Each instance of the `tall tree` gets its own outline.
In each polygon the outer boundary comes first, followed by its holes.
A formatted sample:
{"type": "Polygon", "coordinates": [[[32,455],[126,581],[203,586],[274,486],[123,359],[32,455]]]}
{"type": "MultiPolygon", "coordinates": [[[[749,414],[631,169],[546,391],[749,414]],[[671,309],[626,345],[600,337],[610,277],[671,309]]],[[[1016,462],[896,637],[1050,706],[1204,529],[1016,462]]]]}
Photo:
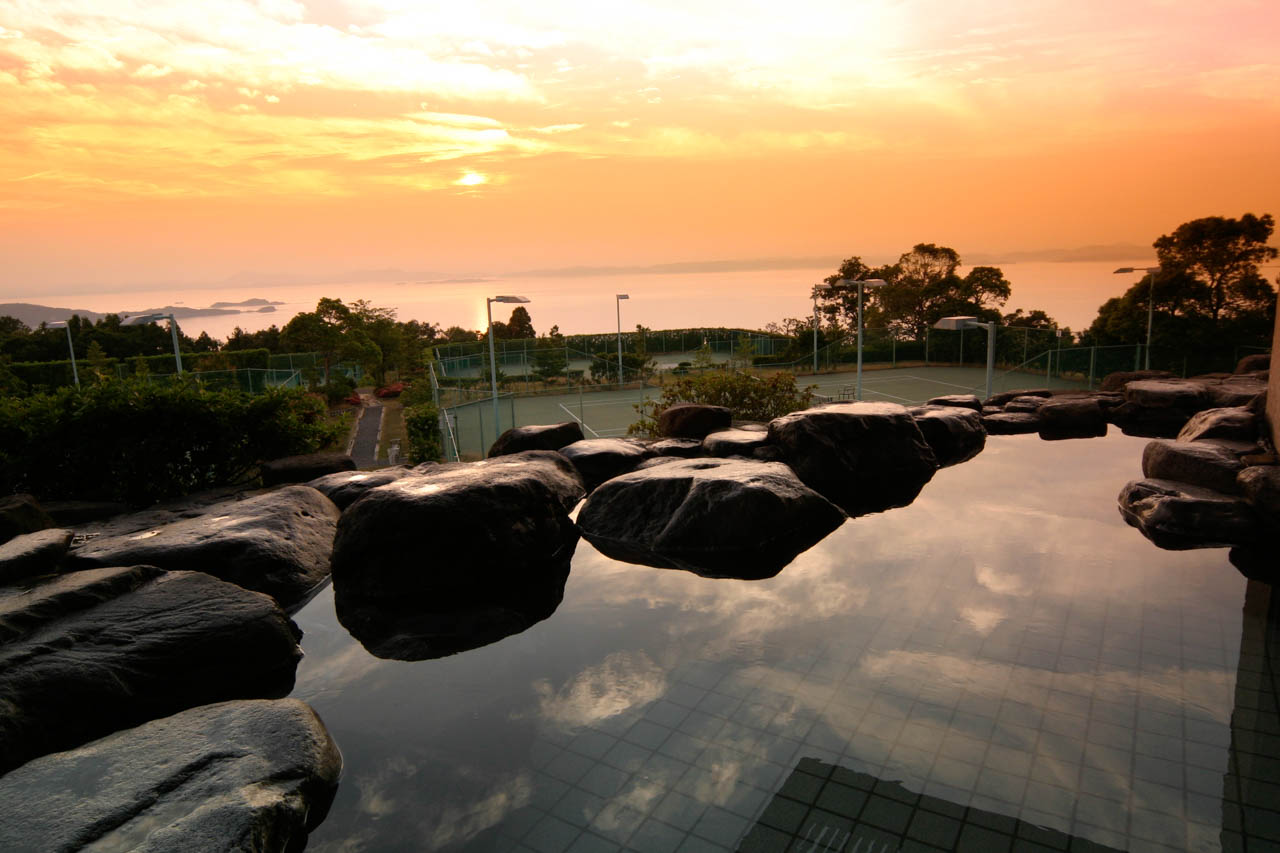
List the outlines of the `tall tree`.
{"type": "Polygon", "coordinates": [[[1276,258],[1280,252],[1267,244],[1274,230],[1274,219],[1269,213],[1259,217],[1247,212],[1239,219],[1214,216],[1197,219],[1180,225],[1172,234],[1163,235],[1153,243],[1164,274],[1186,273],[1205,284],[1206,289],[1202,296],[1203,309],[1216,325],[1222,317],[1263,310],[1274,301],[1274,292],[1257,267],[1262,263],[1276,258]]]}
{"type": "Polygon", "coordinates": [[[523,305],[516,305],[505,328],[505,338],[537,338],[536,333],[532,325],[530,314],[523,305]]]}

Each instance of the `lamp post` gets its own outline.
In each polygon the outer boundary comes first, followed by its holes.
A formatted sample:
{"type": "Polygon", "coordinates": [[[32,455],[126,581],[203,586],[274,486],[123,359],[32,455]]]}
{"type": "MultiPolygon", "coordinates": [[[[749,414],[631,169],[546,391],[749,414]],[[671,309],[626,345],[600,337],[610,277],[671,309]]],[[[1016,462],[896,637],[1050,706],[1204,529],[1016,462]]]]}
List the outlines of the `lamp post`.
{"type": "Polygon", "coordinates": [[[74,383],[77,388],[80,387],[72,337],[69,321],[56,321],[47,324],[47,328],[65,328],[67,336],[74,383]]]}
{"type": "Polygon", "coordinates": [[[1140,271],[1146,273],[1151,279],[1149,292],[1148,307],[1148,317],[1146,341],[1145,369],[1150,370],[1150,352],[1152,332],[1154,301],[1154,286],[1156,275],[1161,272],[1162,267],[1158,265],[1154,267],[1137,268],[1133,267],[1122,267],[1115,270],[1113,274],[1119,274],[1132,273],[1140,271]]]}
{"type": "Polygon", "coordinates": [[[857,285],[857,366],[856,399],[862,401],[862,367],[863,345],[863,303],[864,287],[881,287],[887,285],[883,279],[855,280],[841,279],[836,283],[845,286],[857,285]]]}
{"type": "Polygon", "coordinates": [[[183,373],[183,368],[178,339],[178,328],[174,314],[155,313],[136,316],[128,320],[127,325],[141,325],[166,318],[169,321],[176,367],[176,371],[179,376],[183,373]]]}
{"type": "Polygon", "coordinates": [[[817,301],[820,293],[832,289],[832,286],[824,283],[814,284],[811,294],[814,302],[813,327],[813,373],[816,374],[818,370],[818,336],[819,322],[818,305],[817,301]]]}
{"type": "Polygon", "coordinates": [[[499,404],[496,377],[496,362],[491,304],[495,302],[504,303],[527,303],[531,301],[527,298],[521,296],[502,295],[486,298],[486,307],[488,327],[489,349],[491,368],[491,384],[494,418],[495,442],[500,434],[499,425],[499,404]]]}
{"type": "Polygon", "coordinates": [[[618,345],[618,357],[619,363],[618,367],[619,383],[620,389],[623,384],[622,343],[620,317],[620,302],[629,298],[629,294],[616,294],[617,325],[618,335],[617,339],[618,345]]]}
{"type": "Polygon", "coordinates": [[[984,328],[988,334],[987,368],[986,375],[986,398],[990,399],[992,391],[995,351],[996,323],[981,322],[975,316],[953,316],[941,318],[934,324],[934,328],[946,330],[962,330],[966,328],[984,328]]]}

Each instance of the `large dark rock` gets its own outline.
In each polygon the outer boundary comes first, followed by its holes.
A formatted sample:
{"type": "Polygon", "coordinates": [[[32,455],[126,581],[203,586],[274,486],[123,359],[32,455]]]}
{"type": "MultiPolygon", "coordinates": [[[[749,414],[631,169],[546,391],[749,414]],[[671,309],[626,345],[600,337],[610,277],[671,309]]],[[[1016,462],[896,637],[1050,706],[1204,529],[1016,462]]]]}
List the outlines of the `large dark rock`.
{"type": "Polygon", "coordinates": [[[0,499],[0,545],[16,536],[54,527],[55,523],[30,494],[14,494],[0,499]]]}
{"type": "Polygon", "coordinates": [[[282,458],[265,462],[261,465],[261,476],[265,486],[295,483],[303,483],[331,473],[353,470],[357,467],[352,457],[344,453],[315,453],[282,458]]]}
{"type": "Polygon", "coordinates": [[[1045,388],[1038,389],[1024,389],[1001,392],[993,395],[984,401],[984,405],[997,406],[1003,407],[1008,403],[1016,398],[1025,396],[1032,397],[1041,397],[1046,398],[1052,396],[1052,390],[1045,388]]]}
{"type": "Polygon", "coordinates": [[[910,410],[917,426],[933,451],[940,467],[946,467],[969,460],[981,452],[985,445],[986,431],[982,424],[982,416],[975,410],[969,407],[927,405],[910,410]]]}
{"type": "Polygon", "coordinates": [[[1041,406],[1037,414],[1040,420],[1039,434],[1043,440],[1053,440],[1105,436],[1107,430],[1107,423],[1103,410],[1093,398],[1053,398],[1041,406]]]}
{"type": "Polygon", "coordinates": [[[709,456],[718,457],[741,456],[750,457],[757,450],[766,446],[769,442],[769,434],[764,430],[739,428],[719,431],[706,436],[702,443],[704,453],[709,456]]]}
{"type": "Polygon", "coordinates": [[[668,438],[652,442],[648,446],[650,451],[660,457],[692,458],[701,456],[703,452],[703,444],[701,440],[697,439],[668,438]]]}
{"type": "Polygon", "coordinates": [[[657,416],[658,434],[666,437],[703,439],[709,434],[730,428],[732,421],[731,411],[727,407],[689,403],[677,403],[666,408],[657,416]]]}
{"type": "Polygon", "coordinates": [[[1106,416],[1109,421],[1120,427],[1123,433],[1133,436],[1155,438],[1171,438],[1177,436],[1192,416],[1192,413],[1180,408],[1164,407],[1148,408],[1136,403],[1126,402],[1107,411],[1106,416]]]}
{"type": "Polygon", "coordinates": [[[966,408],[981,413],[983,406],[982,402],[976,395],[967,394],[963,395],[945,395],[932,398],[927,401],[925,405],[936,406],[944,406],[966,408]]]}
{"type": "Polygon", "coordinates": [[[95,538],[72,550],[67,559],[68,570],[97,567],[142,564],[177,570],[202,571],[241,586],[271,595],[287,607],[300,603],[328,574],[329,556],[340,510],[328,498],[308,486],[290,486],[241,501],[229,501],[205,507],[199,515],[133,533],[95,538]]]}
{"type": "Polygon", "coordinates": [[[1263,541],[1264,529],[1254,509],[1242,498],[1180,482],[1144,478],[1126,484],[1119,495],[1119,508],[1123,518],[1159,547],[1172,550],[1254,544],[1263,541]]]}
{"type": "Polygon", "coordinates": [[[1156,440],[1149,443],[1144,450],[1142,461],[1143,475],[1150,479],[1177,481],[1228,494],[1241,494],[1236,480],[1238,473],[1245,468],[1239,457],[1239,452],[1212,440],[1189,442],[1166,440],[1156,440]]]}
{"type": "Polygon", "coordinates": [[[1221,382],[1207,385],[1211,405],[1218,407],[1231,407],[1246,406],[1258,396],[1267,390],[1267,383],[1256,379],[1251,376],[1236,376],[1221,382]]]}
{"type": "Polygon", "coordinates": [[[853,516],[910,504],[937,470],[937,460],[910,413],[904,407],[890,403],[859,402],[834,404],[793,413],[773,420],[767,428],[771,443],[779,447],[802,481],[853,516]]]}
{"type": "Polygon", "coordinates": [[[1125,387],[1125,401],[1146,408],[1175,408],[1186,412],[1188,417],[1198,411],[1208,408],[1211,404],[1207,387],[1204,383],[1187,380],[1146,380],[1129,382],[1125,387]]]}
{"type": "Polygon", "coordinates": [[[1234,374],[1244,374],[1269,369],[1272,358],[1271,354],[1259,353],[1245,356],[1238,362],[1234,370],[1234,374]]]}
{"type": "Polygon", "coordinates": [[[1280,466],[1258,466],[1246,466],[1237,475],[1237,486],[1244,496],[1278,533],[1280,533],[1280,466]]]}
{"type": "Polygon", "coordinates": [[[224,699],[284,696],[292,687],[296,663],[300,658],[296,628],[272,599],[199,572],[166,572],[148,565],[129,568],[106,568],[60,575],[27,589],[0,589],[0,773],[45,753],[71,748],[111,732],[190,707],[224,699]]]}
{"type": "Polygon", "coordinates": [[[1240,571],[1247,578],[1273,584],[1280,580],[1280,551],[1264,544],[1259,546],[1241,546],[1231,548],[1228,556],[1230,563],[1240,571]]]}
{"type": "Polygon", "coordinates": [[[1014,398],[1006,403],[1003,408],[1003,412],[1012,414],[1023,413],[1035,414],[1040,408],[1052,398],[1046,397],[1027,395],[1014,398]]]}
{"type": "Polygon", "coordinates": [[[560,452],[570,461],[580,474],[588,492],[607,480],[633,469],[641,462],[655,454],[642,442],[621,438],[598,438],[579,441],[562,448],[560,452]]]}
{"type": "Polygon", "coordinates": [[[981,423],[988,435],[1000,435],[1023,434],[1037,432],[1040,427],[1040,419],[1037,414],[1027,413],[998,413],[983,415],[981,423]]]}
{"type": "Polygon", "coordinates": [[[21,535],[0,545],[0,584],[8,584],[25,578],[55,572],[69,548],[73,534],[69,529],[51,528],[33,533],[21,535]]]}
{"type": "Polygon", "coordinates": [[[1177,441],[1195,441],[1207,439],[1222,439],[1235,441],[1256,442],[1258,435],[1258,418],[1247,407],[1230,407],[1204,410],[1192,416],[1177,434],[1177,441]]]}
{"type": "Polygon", "coordinates": [[[127,505],[119,502],[99,501],[59,500],[42,502],[42,505],[51,518],[60,526],[73,527],[127,513],[131,508],[127,505]]]}
{"type": "Polygon", "coordinates": [[[761,578],[776,575],[792,559],[838,527],[846,517],[841,510],[802,483],[786,465],[741,459],[680,460],[613,478],[590,495],[579,513],[578,524],[584,536],[604,554],[624,561],[691,571],[709,577],[761,578]]]}
{"type": "Polygon", "coordinates": [[[532,450],[546,450],[555,451],[575,442],[583,440],[584,435],[580,426],[575,420],[549,425],[531,425],[511,428],[501,434],[490,448],[487,454],[489,458],[532,450]]]}
{"type": "Polygon", "coordinates": [[[340,510],[344,510],[370,490],[395,481],[412,474],[413,470],[407,466],[395,466],[371,471],[348,471],[329,474],[311,481],[305,484],[327,496],[340,510]]]}
{"type": "Polygon", "coordinates": [[[308,831],[323,821],[338,783],[342,765],[340,752],[315,712],[301,700],[235,700],[199,707],[117,733],[74,750],[41,757],[0,778],[0,848],[11,853],[82,850],[179,851],[281,853],[303,849],[308,831]]]}
{"type": "Polygon", "coordinates": [[[527,451],[470,464],[443,465],[372,490],[345,511],[338,525],[332,559],[335,593],[351,599],[364,599],[378,605],[393,603],[405,607],[445,600],[491,595],[497,590],[519,586],[528,575],[564,561],[573,552],[578,532],[566,514],[584,492],[581,480],[570,464],[555,451],[527,451]]]}
{"type": "Polygon", "coordinates": [[[1136,381],[1171,379],[1176,378],[1174,373],[1163,370],[1138,370],[1134,371],[1121,371],[1109,374],[1103,378],[1099,386],[1100,391],[1123,391],[1128,382],[1136,381]]]}

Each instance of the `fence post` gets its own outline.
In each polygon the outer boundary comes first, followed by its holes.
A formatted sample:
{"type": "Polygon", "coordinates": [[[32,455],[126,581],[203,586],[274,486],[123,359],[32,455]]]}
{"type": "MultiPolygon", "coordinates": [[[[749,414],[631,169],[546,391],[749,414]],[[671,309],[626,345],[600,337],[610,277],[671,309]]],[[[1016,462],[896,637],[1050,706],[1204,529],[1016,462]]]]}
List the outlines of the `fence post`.
{"type": "Polygon", "coordinates": [[[1088,386],[1088,390],[1092,390],[1095,376],[1095,366],[1096,362],[1097,346],[1095,345],[1091,347],[1088,386]]]}
{"type": "Polygon", "coordinates": [[[478,423],[477,437],[479,446],[481,451],[481,456],[483,456],[484,430],[483,423],[483,405],[476,405],[474,407],[477,413],[478,423]]]}
{"type": "Polygon", "coordinates": [[[892,366],[896,369],[896,337],[891,337],[891,352],[892,366]]]}
{"type": "Polygon", "coordinates": [[[924,357],[925,365],[928,366],[929,364],[929,329],[930,328],[926,327],[925,342],[924,353],[924,357]]]}
{"type": "Polygon", "coordinates": [[[1051,382],[1052,368],[1052,360],[1053,350],[1047,350],[1046,353],[1047,358],[1046,377],[1046,383],[1048,386],[1051,382]]]}

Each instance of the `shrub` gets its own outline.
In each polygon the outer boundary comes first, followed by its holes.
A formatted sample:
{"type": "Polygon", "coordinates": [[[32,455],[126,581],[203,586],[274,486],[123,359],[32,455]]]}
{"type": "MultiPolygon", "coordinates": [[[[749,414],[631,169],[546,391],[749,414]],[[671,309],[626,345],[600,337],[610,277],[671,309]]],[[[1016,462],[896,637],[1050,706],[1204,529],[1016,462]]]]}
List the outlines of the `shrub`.
{"type": "Polygon", "coordinates": [[[323,404],[295,389],[276,389],[255,396],[232,390],[205,390],[194,382],[176,380],[167,382],[118,381],[0,401],[0,488],[5,492],[28,491],[47,499],[71,498],[144,504],[245,480],[259,463],[268,459],[315,451],[337,439],[338,428],[326,419],[323,404]]]}
{"type": "Polygon", "coordinates": [[[443,444],[438,409],[428,401],[404,409],[403,413],[408,441],[407,457],[409,462],[414,465],[429,461],[437,461],[443,456],[443,444]]]}
{"type": "Polygon", "coordinates": [[[716,372],[692,376],[682,377],[664,386],[660,399],[647,400],[633,406],[642,417],[628,428],[628,434],[657,434],[657,414],[672,404],[684,402],[724,406],[730,409],[734,420],[766,421],[811,405],[814,386],[797,390],[794,376],[788,373],[780,373],[764,379],[744,374],[716,372]]]}
{"type": "Polygon", "coordinates": [[[353,379],[341,373],[332,372],[328,383],[318,387],[316,391],[324,396],[330,405],[334,405],[345,400],[355,393],[356,384],[353,379]]]}

